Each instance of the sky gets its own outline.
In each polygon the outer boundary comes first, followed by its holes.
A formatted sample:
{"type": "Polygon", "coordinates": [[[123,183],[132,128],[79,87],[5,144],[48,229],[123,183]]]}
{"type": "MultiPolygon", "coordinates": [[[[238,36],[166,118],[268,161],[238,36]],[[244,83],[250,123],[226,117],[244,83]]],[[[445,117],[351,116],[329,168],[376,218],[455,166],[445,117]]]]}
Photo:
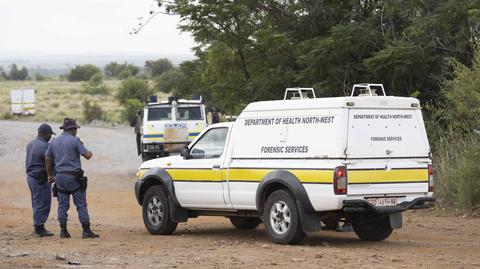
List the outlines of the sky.
{"type": "Polygon", "coordinates": [[[138,34],[130,36],[131,29],[147,18],[150,10],[155,7],[155,2],[150,0],[24,0],[0,0],[0,57],[7,55],[19,56],[24,55],[56,55],[67,54],[71,55],[132,54],[183,55],[193,55],[191,48],[196,45],[189,33],[182,33],[176,28],[180,17],[159,14],[138,34]]]}

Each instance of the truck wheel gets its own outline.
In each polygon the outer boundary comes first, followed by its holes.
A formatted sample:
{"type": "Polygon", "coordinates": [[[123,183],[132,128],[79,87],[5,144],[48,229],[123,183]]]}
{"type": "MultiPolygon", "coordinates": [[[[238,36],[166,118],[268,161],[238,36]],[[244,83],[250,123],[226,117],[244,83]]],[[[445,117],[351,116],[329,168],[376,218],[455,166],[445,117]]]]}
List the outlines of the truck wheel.
{"type": "Polygon", "coordinates": [[[231,217],[229,218],[234,227],[241,230],[246,230],[255,229],[261,222],[262,221],[258,218],[238,217],[231,217]]]}
{"type": "Polygon", "coordinates": [[[378,219],[369,221],[368,219],[364,222],[353,222],[353,229],[354,231],[360,239],[368,241],[381,241],[389,237],[393,230],[390,226],[389,218],[388,215],[382,217],[378,219]]]}
{"type": "Polygon", "coordinates": [[[279,244],[295,244],[300,242],[304,238],[305,234],[302,229],[295,201],[289,192],[285,190],[277,190],[268,197],[265,204],[263,216],[266,233],[272,242],[279,244]]]}
{"type": "Polygon", "coordinates": [[[143,202],[142,207],[142,211],[144,223],[147,229],[151,234],[158,235],[169,235],[173,233],[177,227],[178,223],[172,222],[170,215],[169,206],[169,201],[167,196],[161,186],[156,185],[149,188],[146,193],[143,202]]]}

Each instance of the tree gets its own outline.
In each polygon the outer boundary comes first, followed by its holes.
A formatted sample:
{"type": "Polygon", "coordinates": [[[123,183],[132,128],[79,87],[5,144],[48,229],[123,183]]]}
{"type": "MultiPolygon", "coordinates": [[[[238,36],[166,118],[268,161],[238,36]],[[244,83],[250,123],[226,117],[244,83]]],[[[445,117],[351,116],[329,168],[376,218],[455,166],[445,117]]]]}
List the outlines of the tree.
{"type": "Polygon", "coordinates": [[[248,80],[251,76],[248,66],[247,52],[249,46],[252,44],[254,32],[259,28],[259,14],[254,0],[224,1],[215,1],[195,2],[182,0],[167,3],[167,10],[180,15],[181,19],[180,29],[192,33],[196,41],[203,45],[207,45],[216,42],[221,42],[230,48],[239,59],[239,63],[244,77],[248,80]]]}
{"type": "Polygon", "coordinates": [[[97,67],[93,65],[89,64],[85,64],[87,65],[78,65],[76,66],[72,69],[70,71],[67,75],[67,80],[70,81],[88,81],[96,74],[100,74],[101,76],[101,70],[97,67]]]}
{"type": "Polygon", "coordinates": [[[160,91],[166,93],[174,92],[177,90],[179,81],[181,80],[181,75],[182,75],[178,69],[174,68],[164,72],[160,75],[158,76],[154,79],[155,83],[155,88],[160,91]]]}
{"type": "Polygon", "coordinates": [[[441,92],[442,100],[437,111],[434,119],[438,121],[436,124],[443,132],[450,132],[462,134],[473,132],[474,129],[480,129],[480,123],[480,44],[475,51],[472,66],[469,67],[451,57],[448,61],[448,65],[453,71],[453,75],[450,79],[446,79],[442,84],[442,88],[441,92]]]}
{"type": "Polygon", "coordinates": [[[152,78],[153,78],[160,75],[165,72],[171,69],[173,69],[173,64],[166,58],[156,60],[148,61],[145,62],[145,70],[148,75],[152,78]]]}
{"type": "Polygon", "coordinates": [[[107,64],[104,69],[105,75],[108,77],[114,77],[122,79],[125,79],[131,76],[135,76],[140,72],[140,68],[132,64],[129,64],[125,62],[124,64],[119,64],[116,62],[112,62],[108,64],[107,64]]]}
{"type": "Polygon", "coordinates": [[[0,80],[4,80],[8,79],[8,76],[5,72],[2,65],[1,67],[0,65],[0,80]]]}
{"type": "Polygon", "coordinates": [[[242,105],[254,101],[280,98],[285,88],[294,86],[315,87],[318,96],[336,96],[348,94],[353,84],[361,82],[377,82],[385,84],[388,95],[418,96],[422,103],[435,104],[438,100],[441,82],[442,64],[446,58],[453,57],[468,67],[472,63],[472,42],[480,40],[480,0],[430,0],[422,1],[402,0],[336,1],[314,0],[297,1],[255,0],[242,0],[196,1],[176,0],[172,1],[159,1],[167,13],[180,15],[180,29],[191,33],[199,45],[196,49],[197,60],[181,63],[176,91],[181,93],[200,92],[218,107],[227,112],[237,112],[242,105]]]}
{"type": "Polygon", "coordinates": [[[16,64],[12,64],[12,65],[9,72],[8,77],[9,80],[22,80],[22,81],[27,79],[29,74],[28,75],[28,70],[24,67],[23,67],[19,70],[16,64]]]}
{"type": "Polygon", "coordinates": [[[142,102],[144,101],[155,92],[151,89],[146,81],[142,79],[134,77],[130,77],[122,82],[116,96],[117,100],[123,105],[127,102],[128,99],[136,99],[142,102]]]}

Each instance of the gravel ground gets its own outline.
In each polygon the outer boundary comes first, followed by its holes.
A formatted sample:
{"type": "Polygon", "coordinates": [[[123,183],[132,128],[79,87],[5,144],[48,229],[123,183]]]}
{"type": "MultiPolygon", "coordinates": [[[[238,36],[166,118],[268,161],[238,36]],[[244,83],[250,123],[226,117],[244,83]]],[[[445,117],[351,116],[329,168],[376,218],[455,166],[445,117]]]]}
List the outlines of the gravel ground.
{"type": "MultiPolygon", "coordinates": [[[[0,268],[228,268],[321,268],[480,268],[480,219],[443,215],[439,211],[429,210],[404,213],[404,228],[395,231],[391,237],[382,242],[362,242],[352,233],[340,233],[325,231],[308,235],[302,244],[297,246],[283,246],[271,244],[266,236],[262,225],[253,231],[242,231],[234,229],[227,219],[222,217],[201,217],[180,225],[173,236],[152,236],[144,229],[140,208],[135,199],[133,191],[134,175],[140,163],[140,159],[136,154],[133,130],[125,127],[115,128],[82,127],[77,134],[94,154],[93,160],[83,162],[89,181],[88,199],[93,228],[102,237],[92,240],[80,239],[81,231],[74,207],[70,209],[70,228],[73,238],[65,240],[58,239],[59,230],[56,218],[56,201],[53,202],[52,210],[46,227],[56,234],[52,238],[35,238],[31,236],[32,228],[30,200],[24,169],[24,147],[35,135],[38,123],[11,121],[0,121],[0,268]]],[[[52,123],[53,129],[60,132],[58,123],[52,123]]]]}

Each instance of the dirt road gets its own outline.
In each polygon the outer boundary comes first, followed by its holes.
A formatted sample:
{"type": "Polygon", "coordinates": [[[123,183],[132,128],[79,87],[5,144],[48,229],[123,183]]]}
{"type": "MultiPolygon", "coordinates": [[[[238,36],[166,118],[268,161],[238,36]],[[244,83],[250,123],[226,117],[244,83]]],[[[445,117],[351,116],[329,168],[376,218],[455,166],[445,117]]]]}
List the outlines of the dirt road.
{"type": "MultiPolygon", "coordinates": [[[[252,231],[241,231],[234,229],[227,219],[220,217],[201,217],[180,225],[173,236],[153,236],[147,233],[142,221],[140,208],[136,202],[133,191],[134,175],[140,162],[136,154],[133,132],[130,128],[96,128],[82,127],[77,134],[95,155],[93,160],[82,162],[90,180],[88,195],[89,207],[93,229],[102,236],[97,240],[82,240],[76,212],[72,204],[69,214],[71,239],[58,239],[59,228],[56,219],[56,201],[54,201],[50,218],[46,226],[56,234],[52,238],[35,238],[30,235],[33,229],[29,194],[24,171],[24,147],[35,134],[38,123],[0,121],[0,268],[228,268],[317,268],[321,267],[338,268],[480,268],[480,220],[453,216],[442,216],[436,211],[407,212],[404,216],[404,226],[384,242],[362,242],[352,233],[341,233],[326,231],[308,235],[301,246],[281,246],[270,243],[262,226],[252,231]]],[[[59,124],[52,124],[57,131],[59,124]]]]}

